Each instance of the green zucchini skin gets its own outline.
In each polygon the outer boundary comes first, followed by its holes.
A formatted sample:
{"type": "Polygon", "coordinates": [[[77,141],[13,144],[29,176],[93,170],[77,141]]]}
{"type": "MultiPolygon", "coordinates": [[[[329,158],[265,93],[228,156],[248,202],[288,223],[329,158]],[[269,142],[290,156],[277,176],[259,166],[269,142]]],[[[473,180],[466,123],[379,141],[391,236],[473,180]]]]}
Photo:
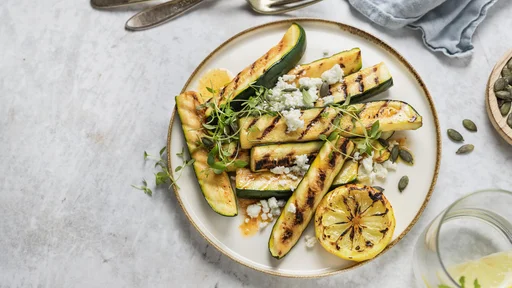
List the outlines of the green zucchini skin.
{"type": "MultiPolygon", "coordinates": [[[[378,64],[361,70],[345,77],[343,82],[335,84],[330,86],[330,93],[334,98],[334,103],[339,103],[344,102],[349,95],[351,98],[351,103],[358,103],[363,101],[387,90],[393,86],[393,79],[385,63],[380,63],[378,64]]],[[[325,106],[323,100],[319,99],[315,104],[316,107],[321,107],[325,106]]]]}
{"type": "Polygon", "coordinates": [[[295,245],[312,218],[317,207],[324,195],[328,192],[335,177],[341,169],[346,159],[346,156],[351,154],[354,148],[354,144],[350,140],[337,136],[332,142],[326,141],[320,150],[317,156],[297,188],[287,202],[280,216],[274,224],[269,240],[268,245],[271,256],[275,258],[280,259],[286,255],[295,245]],[[290,212],[290,208],[295,207],[295,213],[290,212]]]}
{"type": "Polygon", "coordinates": [[[259,199],[267,199],[272,197],[281,198],[287,198],[291,196],[293,190],[297,187],[301,180],[300,178],[292,179],[286,175],[282,174],[274,174],[268,171],[260,172],[253,172],[247,168],[239,168],[236,172],[236,176],[235,185],[238,198],[259,199]]]}
{"type": "Polygon", "coordinates": [[[345,162],[341,170],[335,178],[331,186],[331,189],[350,183],[351,183],[357,180],[359,163],[356,161],[352,161],[350,160],[345,162]]]}
{"type": "Polygon", "coordinates": [[[195,161],[193,164],[194,171],[200,188],[206,201],[215,212],[223,216],[233,217],[237,215],[238,211],[236,195],[234,191],[227,173],[215,174],[211,169],[207,163],[208,151],[195,143],[205,134],[202,127],[204,111],[199,111],[195,108],[203,102],[202,98],[195,92],[188,91],[176,97],[176,103],[177,109],[181,122],[188,149],[191,156],[195,161]]]}
{"type": "Polygon", "coordinates": [[[251,171],[256,172],[267,171],[278,166],[290,167],[294,165],[296,156],[304,155],[304,154],[308,155],[309,162],[312,161],[323,144],[323,141],[313,141],[299,144],[295,143],[273,144],[256,146],[251,149],[250,163],[251,171]]]}
{"type": "Polygon", "coordinates": [[[357,114],[361,121],[357,123],[353,123],[353,118],[349,115],[339,115],[338,110],[332,107],[316,108],[301,110],[302,114],[301,119],[304,120],[304,127],[292,132],[287,132],[287,127],[285,119],[280,116],[264,115],[257,117],[244,117],[239,119],[240,135],[240,144],[243,149],[248,149],[256,145],[295,142],[305,142],[319,140],[319,135],[328,135],[335,130],[332,124],[338,117],[340,120],[339,126],[341,135],[345,137],[352,137],[364,134],[364,129],[369,129],[378,120],[380,124],[380,130],[383,132],[390,131],[413,130],[420,128],[422,125],[422,118],[413,107],[405,102],[396,100],[382,100],[349,105],[359,112],[357,114]]]}
{"type": "MultiPolygon", "coordinates": [[[[220,108],[230,100],[236,100],[238,101],[231,101],[230,105],[233,110],[238,111],[242,108],[243,101],[238,100],[246,100],[251,96],[253,96],[255,92],[251,85],[272,88],[276,83],[279,77],[297,65],[304,53],[307,45],[306,34],[303,28],[298,23],[293,23],[285,34],[280,42],[252,64],[248,66],[234,77],[232,81],[220,91],[218,96],[211,100],[216,101],[220,108]]],[[[206,115],[210,116],[212,109],[207,110],[206,115]]]]}

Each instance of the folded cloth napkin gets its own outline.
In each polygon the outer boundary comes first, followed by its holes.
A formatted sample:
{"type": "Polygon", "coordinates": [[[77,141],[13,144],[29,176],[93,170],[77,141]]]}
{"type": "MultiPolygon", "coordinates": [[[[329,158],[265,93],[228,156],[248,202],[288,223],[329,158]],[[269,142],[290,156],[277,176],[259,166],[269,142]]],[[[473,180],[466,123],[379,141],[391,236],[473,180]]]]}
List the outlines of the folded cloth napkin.
{"type": "Polygon", "coordinates": [[[422,30],[425,45],[432,51],[440,51],[450,57],[460,57],[470,55],[473,48],[472,41],[472,37],[476,28],[484,19],[488,9],[498,0],[348,0],[351,5],[361,13],[377,24],[392,29],[398,29],[405,26],[414,29],[422,30]]]}

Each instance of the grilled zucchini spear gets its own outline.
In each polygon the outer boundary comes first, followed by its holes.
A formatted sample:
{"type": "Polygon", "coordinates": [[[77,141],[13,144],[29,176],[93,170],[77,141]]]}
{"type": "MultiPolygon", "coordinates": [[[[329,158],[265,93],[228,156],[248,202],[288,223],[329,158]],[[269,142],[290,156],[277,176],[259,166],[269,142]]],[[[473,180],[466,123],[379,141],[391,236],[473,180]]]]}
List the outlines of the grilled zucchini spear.
{"type": "Polygon", "coordinates": [[[304,127],[288,133],[285,119],[280,116],[264,115],[260,117],[244,117],[239,119],[240,135],[240,144],[243,149],[248,149],[256,145],[263,144],[295,142],[304,142],[318,140],[320,135],[328,135],[336,129],[333,123],[339,116],[340,121],[337,126],[340,133],[346,137],[351,137],[364,134],[364,129],[369,129],[378,119],[381,132],[391,131],[412,130],[419,129],[422,125],[422,117],[416,112],[412,106],[404,102],[395,100],[383,100],[350,105],[356,112],[359,121],[355,122],[353,116],[346,114],[340,116],[337,109],[332,107],[316,108],[302,110],[302,116],[300,117],[304,122],[304,127]]]}
{"type": "Polygon", "coordinates": [[[340,171],[345,161],[347,155],[352,153],[354,146],[352,142],[345,138],[338,136],[332,142],[326,141],[322,147],[302,180],[286,204],[281,215],[277,220],[272,230],[268,244],[270,253],[274,257],[279,259],[283,257],[291,250],[298,240],[312,218],[317,207],[320,201],[328,191],[335,177],[340,171]]]}
{"type": "Polygon", "coordinates": [[[224,172],[220,174],[215,174],[207,163],[208,151],[196,143],[201,143],[201,139],[204,134],[202,125],[204,117],[204,110],[199,111],[195,108],[203,102],[202,98],[195,92],[186,92],[176,97],[176,104],[190,155],[195,161],[193,165],[198,182],[202,192],[207,202],[214,211],[223,216],[236,216],[238,212],[235,193],[232,188],[228,174],[224,172]]]}
{"type": "Polygon", "coordinates": [[[314,142],[300,143],[290,143],[270,145],[266,145],[256,146],[251,149],[250,163],[250,167],[253,172],[267,171],[277,166],[292,167],[296,161],[296,157],[304,154],[308,155],[309,163],[313,160],[324,143],[321,141],[312,141],[314,142]]]}

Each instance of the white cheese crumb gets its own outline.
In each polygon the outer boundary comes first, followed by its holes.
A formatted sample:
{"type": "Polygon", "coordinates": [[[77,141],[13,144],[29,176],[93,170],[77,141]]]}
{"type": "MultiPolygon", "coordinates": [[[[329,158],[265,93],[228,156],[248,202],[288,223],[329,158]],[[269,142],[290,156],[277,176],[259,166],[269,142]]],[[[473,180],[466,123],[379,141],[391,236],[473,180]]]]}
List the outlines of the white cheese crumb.
{"type": "Polygon", "coordinates": [[[288,111],[282,111],[282,114],[285,119],[285,120],[287,127],[287,133],[290,132],[296,131],[296,130],[304,127],[304,120],[300,119],[301,113],[301,111],[297,109],[291,109],[288,111]]]}
{"type": "Polygon", "coordinates": [[[392,161],[388,160],[384,162],[383,165],[386,169],[396,171],[397,167],[397,163],[393,163],[392,161]]]}
{"type": "Polygon", "coordinates": [[[372,155],[370,155],[363,159],[361,163],[364,168],[364,169],[367,173],[367,174],[373,171],[373,153],[372,151],[372,155]]]}
{"type": "MultiPolygon", "coordinates": [[[[299,178],[297,176],[291,173],[285,175],[288,175],[286,176],[293,180],[297,180],[299,178]]],[[[292,190],[293,192],[293,189],[292,190]]]]}
{"type": "Polygon", "coordinates": [[[273,216],[278,216],[282,213],[281,212],[280,208],[275,208],[271,209],[271,212],[273,216]]]}
{"type": "Polygon", "coordinates": [[[292,81],[296,79],[296,75],[283,75],[282,78],[282,80],[287,82],[292,81]]]}
{"type": "Polygon", "coordinates": [[[310,165],[307,164],[309,160],[307,154],[302,154],[304,155],[297,155],[295,158],[295,163],[294,161],[295,166],[291,167],[291,169],[290,170],[302,176],[306,173],[310,166],[310,165]]]}
{"type": "Polygon", "coordinates": [[[276,174],[288,174],[290,171],[291,170],[287,167],[281,166],[277,166],[271,169],[270,170],[271,173],[276,174]]]}
{"type": "Polygon", "coordinates": [[[260,212],[261,212],[262,207],[261,206],[256,204],[253,204],[248,206],[246,211],[248,216],[252,218],[256,218],[258,217],[260,212]]]}
{"type": "Polygon", "coordinates": [[[278,200],[274,197],[270,198],[268,200],[268,205],[271,209],[278,208],[277,201],[278,200]]]}
{"type": "Polygon", "coordinates": [[[315,237],[310,235],[305,235],[306,247],[309,248],[313,248],[315,245],[317,241],[315,237]]]}
{"type": "Polygon", "coordinates": [[[325,105],[326,105],[334,103],[334,96],[330,95],[332,96],[326,96],[322,98],[324,106],[325,105]]]}
{"type": "Polygon", "coordinates": [[[285,187],[286,187],[288,183],[287,182],[286,180],[279,180],[278,183],[280,186],[285,187]]]}
{"type": "Polygon", "coordinates": [[[382,165],[378,163],[375,163],[373,169],[377,178],[382,179],[386,179],[388,172],[386,168],[382,165]]]}
{"type": "Polygon", "coordinates": [[[250,219],[248,218],[247,217],[244,221],[245,223],[249,223],[250,219]]]}
{"type": "Polygon", "coordinates": [[[261,229],[266,227],[267,226],[269,222],[267,222],[263,221],[265,222],[260,222],[259,225],[260,230],[261,229]]]}
{"type": "Polygon", "coordinates": [[[272,213],[268,213],[267,216],[271,221],[273,218],[273,217],[272,213]]]}
{"type": "Polygon", "coordinates": [[[395,140],[392,140],[388,141],[389,146],[388,147],[388,149],[392,150],[391,149],[395,146],[400,144],[395,140]]]}
{"type": "Polygon", "coordinates": [[[266,213],[262,213],[261,215],[261,219],[265,221],[268,219],[267,214],[266,213]]]}
{"type": "Polygon", "coordinates": [[[320,88],[323,82],[322,79],[318,78],[314,78],[304,77],[299,79],[299,86],[303,87],[307,87],[308,89],[312,87],[320,88]]]}
{"type": "Polygon", "coordinates": [[[270,209],[268,202],[265,200],[260,200],[260,204],[262,207],[262,208],[263,213],[267,213],[271,210],[270,209]]]}
{"type": "Polygon", "coordinates": [[[288,205],[287,210],[287,212],[294,213],[296,213],[296,207],[294,203],[290,203],[290,205],[288,205]]]}
{"type": "Polygon", "coordinates": [[[376,173],[374,172],[370,172],[370,174],[368,176],[368,181],[371,186],[376,179],[376,173]]]}
{"type": "Polygon", "coordinates": [[[331,85],[342,81],[342,78],[344,73],[339,64],[335,64],[331,69],[326,71],[322,73],[321,78],[324,81],[331,85]]]}
{"type": "Polygon", "coordinates": [[[286,205],[286,201],[281,199],[282,200],[278,200],[277,205],[278,203],[278,207],[282,208],[283,207],[286,205]]]}
{"type": "Polygon", "coordinates": [[[356,162],[362,159],[362,157],[359,152],[356,151],[353,155],[353,161],[356,162]]]}

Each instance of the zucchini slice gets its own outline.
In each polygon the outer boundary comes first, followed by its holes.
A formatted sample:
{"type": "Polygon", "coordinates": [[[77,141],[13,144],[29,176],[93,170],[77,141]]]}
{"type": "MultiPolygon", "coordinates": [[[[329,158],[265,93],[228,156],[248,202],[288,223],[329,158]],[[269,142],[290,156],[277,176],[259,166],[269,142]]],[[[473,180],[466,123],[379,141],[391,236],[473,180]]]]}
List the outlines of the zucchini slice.
{"type": "Polygon", "coordinates": [[[238,212],[236,197],[235,193],[231,185],[229,177],[227,173],[215,174],[211,169],[207,163],[208,152],[202,147],[197,144],[204,134],[202,126],[204,116],[203,111],[199,111],[195,108],[204,102],[198,93],[189,91],[182,94],[176,97],[176,103],[178,112],[190,155],[195,161],[193,165],[198,182],[202,192],[207,202],[214,211],[223,216],[236,216],[238,212]]]}
{"type": "Polygon", "coordinates": [[[267,171],[277,166],[293,167],[297,156],[304,155],[304,154],[308,155],[309,163],[313,160],[323,144],[322,140],[313,142],[299,143],[292,143],[256,146],[251,149],[250,163],[250,167],[253,172],[267,171]]]}
{"type": "MultiPolygon", "coordinates": [[[[223,149],[229,153],[231,154],[226,156],[230,161],[236,160],[240,160],[245,162],[250,163],[250,151],[245,149],[241,149],[238,144],[238,142],[232,142],[228,144],[223,144],[223,149]]],[[[226,167],[226,172],[235,172],[237,168],[235,164],[233,163],[226,167]]]]}
{"type": "Polygon", "coordinates": [[[293,192],[292,191],[300,184],[301,178],[293,179],[284,174],[275,174],[267,171],[263,172],[258,172],[256,173],[247,168],[240,168],[236,170],[236,190],[238,198],[263,199],[267,199],[272,197],[281,198],[287,198],[291,196],[293,192]]]}
{"type": "Polygon", "coordinates": [[[269,250],[272,256],[279,259],[285,256],[293,247],[297,242],[312,218],[317,207],[324,195],[328,192],[335,177],[339,172],[345,161],[346,155],[350,155],[353,151],[354,145],[350,140],[337,136],[333,142],[326,141],[322,147],[299,185],[287,202],[275,224],[272,230],[268,244],[269,250]]]}
{"type": "MultiPolygon", "coordinates": [[[[360,102],[371,97],[387,90],[393,85],[393,79],[385,63],[379,63],[377,65],[363,69],[353,74],[344,77],[344,81],[330,86],[330,93],[334,98],[334,103],[339,103],[345,101],[350,94],[352,102],[360,102]]],[[[321,98],[315,103],[316,108],[326,106],[321,98]]]]}
{"type": "MultiPolygon", "coordinates": [[[[329,135],[334,129],[333,122],[338,116],[338,110],[332,107],[326,107],[302,110],[300,119],[304,120],[304,127],[288,133],[285,119],[280,116],[264,115],[256,117],[244,117],[239,119],[240,135],[240,144],[243,149],[248,149],[256,145],[263,144],[294,142],[304,142],[318,140],[320,135],[329,135]]],[[[341,129],[341,136],[348,137],[361,136],[365,133],[363,129],[369,129],[378,120],[380,124],[380,130],[383,132],[389,131],[412,130],[419,129],[422,125],[422,117],[416,112],[412,106],[404,102],[395,100],[383,100],[350,105],[361,120],[355,124],[351,115],[342,115],[338,125],[341,129]]]]}
{"type": "Polygon", "coordinates": [[[335,178],[332,184],[331,188],[337,187],[343,185],[353,182],[357,179],[358,174],[359,162],[355,161],[346,161],[343,166],[341,170],[335,178]]]}
{"type": "Polygon", "coordinates": [[[315,78],[321,78],[321,75],[326,71],[330,70],[334,65],[339,64],[344,73],[344,75],[348,75],[356,72],[360,70],[362,66],[362,61],[361,52],[359,48],[353,48],[353,49],[345,51],[340,52],[329,57],[323,58],[307,64],[302,64],[297,66],[286,74],[296,76],[295,83],[297,84],[299,79],[304,77],[315,78]]]}
{"type": "MultiPolygon", "coordinates": [[[[240,100],[245,100],[254,95],[254,90],[250,85],[261,86],[271,88],[275,85],[279,77],[297,65],[304,53],[306,48],[306,34],[303,28],[294,22],[287,31],[279,43],[273,47],[264,55],[236,75],[232,81],[220,91],[214,101],[220,106],[233,99],[240,100]]],[[[236,111],[241,110],[243,101],[231,101],[230,104],[232,109],[236,111]]],[[[205,113],[208,117],[211,113],[211,108],[205,113]]]]}

